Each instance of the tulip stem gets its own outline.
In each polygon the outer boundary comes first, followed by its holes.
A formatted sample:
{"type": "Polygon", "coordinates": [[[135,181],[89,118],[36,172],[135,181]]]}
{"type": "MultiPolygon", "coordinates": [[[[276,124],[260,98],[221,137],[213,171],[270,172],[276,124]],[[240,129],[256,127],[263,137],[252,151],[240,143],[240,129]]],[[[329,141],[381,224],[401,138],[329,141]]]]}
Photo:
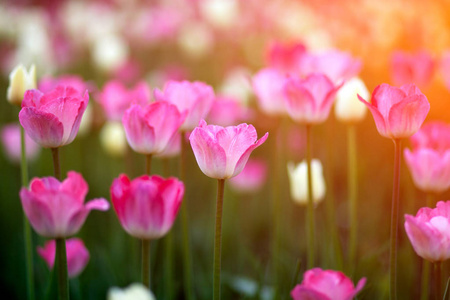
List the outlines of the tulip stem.
{"type": "Polygon", "coordinates": [[[315,261],[314,254],[315,256],[315,228],[313,198],[312,175],[311,165],[312,155],[311,128],[311,125],[306,125],[306,155],[307,167],[308,189],[307,217],[306,220],[308,250],[307,255],[307,269],[311,269],[314,265],[315,261]]]}
{"type": "Polygon", "coordinates": [[[152,154],[147,154],[146,157],[146,173],[147,175],[151,175],[151,171],[152,159],[152,154]]]}
{"type": "Polygon", "coordinates": [[[58,296],[59,300],[68,300],[69,298],[68,277],[67,262],[66,249],[66,245],[65,238],[56,238],[56,259],[55,263],[58,276],[58,296]]]}
{"type": "MultiPolygon", "coordinates": [[[[172,231],[169,231],[164,240],[165,256],[165,299],[169,300],[173,299],[173,283],[172,285],[173,277],[173,262],[174,258],[173,255],[174,251],[173,246],[173,235],[172,231]]],[[[167,178],[170,176],[170,161],[167,157],[162,160],[163,166],[163,176],[167,178]]]]}
{"type": "Polygon", "coordinates": [[[59,148],[51,148],[52,156],[53,159],[54,173],[56,179],[61,180],[61,171],[59,157],[59,148]]]}
{"type": "Polygon", "coordinates": [[[435,279],[434,277],[435,285],[435,299],[437,300],[441,300],[442,284],[442,262],[436,262],[434,265],[435,279]]]}
{"type": "Polygon", "coordinates": [[[272,178],[272,205],[273,213],[272,211],[273,223],[272,262],[273,270],[273,284],[275,288],[275,299],[279,298],[278,297],[279,287],[278,281],[279,273],[279,265],[278,261],[279,257],[280,233],[280,209],[281,211],[280,202],[280,186],[279,167],[281,151],[281,142],[280,138],[281,134],[281,125],[277,129],[277,134],[273,140],[274,145],[273,148],[272,167],[272,171],[274,175],[272,178]]]}
{"type": "MultiPolygon", "coordinates": [[[[23,230],[25,246],[26,267],[27,281],[27,300],[34,300],[35,298],[34,290],[33,255],[33,249],[32,234],[30,225],[27,217],[24,214],[23,219],[23,230]]],[[[21,143],[21,178],[23,187],[28,187],[28,171],[26,154],[25,135],[24,129],[20,125],[21,143]]]]}
{"type": "Polygon", "coordinates": [[[397,257],[398,235],[398,220],[400,180],[401,147],[401,139],[394,139],[394,173],[393,185],[392,204],[391,216],[390,249],[390,300],[397,300],[397,291],[396,287],[397,275],[397,257]]]}
{"type": "Polygon", "coordinates": [[[222,223],[223,205],[224,187],[225,179],[218,179],[218,187],[216,209],[215,235],[214,246],[214,251],[213,274],[213,300],[220,300],[220,284],[221,262],[221,251],[222,229],[222,223]]]}
{"type": "Polygon", "coordinates": [[[347,176],[348,184],[349,205],[350,227],[349,250],[349,265],[354,268],[356,265],[357,241],[357,227],[358,223],[357,216],[357,155],[356,132],[356,129],[354,125],[349,125],[347,132],[348,154],[348,178],[347,176]]]}
{"type": "Polygon", "coordinates": [[[143,285],[150,289],[150,240],[148,239],[143,239],[141,240],[142,248],[142,267],[141,272],[142,270],[141,276],[143,285]]]}

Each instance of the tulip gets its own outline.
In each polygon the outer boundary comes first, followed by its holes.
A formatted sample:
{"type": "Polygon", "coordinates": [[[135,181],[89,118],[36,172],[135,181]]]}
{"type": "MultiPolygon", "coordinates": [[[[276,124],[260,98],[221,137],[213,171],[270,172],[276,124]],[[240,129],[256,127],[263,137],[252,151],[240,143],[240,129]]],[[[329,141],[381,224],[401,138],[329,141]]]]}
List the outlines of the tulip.
{"type": "Polygon", "coordinates": [[[391,77],[394,84],[399,86],[401,85],[413,83],[421,87],[427,86],[431,81],[435,68],[433,59],[430,53],[423,51],[415,53],[408,53],[400,51],[397,51],[392,54],[391,61],[391,77]]]}
{"type": "Polygon", "coordinates": [[[258,104],[263,112],[269,115],[278,115],[286,113],[286,107],[284,93],[284,85],[286,80],[286,76],[279,71],[275,69],[266,68],[258,72],[253,78],[252,82],[254,91],[257,96],[258,104]]]}
{"type": "Polygon", "coordinates": [[[156,156],[164,159],[174,157],[179,155],[181,150],[181,133],[177,133],[172,136],[172,137],[165,148],[162,153],[161,153],[156,156]]]}
{"type": "Polygon", "coordinates": [[[89,100],[89,96],[87,90],[82,98],[75,88],[59,86],[51,92],[44,94],[37,90],[28,90],[25,95],[19,115],[19,120],[25,131],[36,143],[46,148],[57,148],[72,142],[76,136],[79,128],[82,116],[87,106],[89,100]]]}
{"type": "Polygon", "coordinates": [[[76,75],[63,75],[56,78],[48,77],[44,77],[39,81],[38,88],[41,92],[45,93],[49,92],[54,89],[58,86],[69,86],[75,89],[81,94],[86,90],[93,91],[93,87],[89,84],[85,82],[82,78],[76,75]]]}
{"type": "Polygon", "coordinates": [[[322,123],[327,119],[336,94],[340,86],[335,86],[331,80],[326,75],[316,73],[310,75],[303,79],[290,78],[285,81],[284,91],[286,108],[288,113],[294,121],[305,124],[317,124],[322,123]]]}
{"type": "Polygon", "coordinates": [[[222,127],[215,125],[207,125],[203,119],[196,128],[192,132],[189,138],[195,157],[200,168],[204,174],[212,178],[221,179],[227,179],[238,175],[243,169],[252,151],[264,143],[268,136],[268,133],[258,140],[256,131],[253,126],[244,123],[237,126],[222,127]]]}
{"type": "Polygon", "coordinates": [[[105,123],[100,132],[100,143],[106,152],[112,156],[119,157],[123,156],[127,149],[127,142],[125,132],[123,126],[120,122],[107,122],[105,123]]]}
{"type": "Polygon", "coordinates": [[[364,98],[369,98],[369,93],[364,83],[360,78],[354,77],[345,83],[339,90],[336,95],[335,111],[335,115],[338,120],[343,122],[352,123],[360,121],[365,117],[367,109],[358,99],[357,94],[364,98]]]}
{"type": "Polygon", "coordinates": [[[288,73],[293,74],[297,72],[300,65],[307,52],[306,51],[306,47],[302,43],[296,42],[291,43],[283,44],[279,42],[275,42],[268,46],[266,56],[266,60],[268,64],[271,68],[274,68],[283,73],[288,73]]]}
{"type": "Polygon", "coordinates": [[[253,159],[249,159],[247,163],[241,173],[237,176],[230,179],[230,186],[235,190],[239,192],[246,193],[250,193],[255,192],[262,188],[266,181],[267,177],[267,165],[265,161],[261,160],[253,159]]]}
{"type": "Polygon", "coordinates": [[[105,199],[101,198],[94,199],[85,205],[84,200],[88,190],[88,185],[80,174],[71,170],[66,178],[62,183],[53,177],[35,178],[32,180],[29,189],[23,187],[20,192],[20,196],[23,209],[31,224],[37,233],[45,237],[52,238],[64,238],[76,234],[83,224],[87,216],[91,210],[98,210],[105,211],[109,209],[109,204],[105,199]]]}
{"type": "Polygon", "coordinates": [[[360,279],[356,287],[354,285],[350,279],[341,272],[332,270],[323,270],[319,268],[314,268],[305,272],[303,282],[295,286],[295,288],[291,291],[291,295],[294,300],[351,300],[362,290],[366,282],[365,278],[360,279]]]}
{"type": "MultiPolygon", "coordinates": [[[[10,160],[14,162],[20,162],[21,158],[21,139],[20,126],[16,124],[10,124],[4,126],[1,130],[1,138],[5,151],[5,153],[10,160]]],[[[27,159],[33,160],[39,155],[40,151],[39,145],[34,142],[28,135],[25,135],[25,141],[26,147],[25,147],[27,159]]]]}
{"type": "Polygon", "coordinates": [[[27,73],[27,71],[21,63],[20,65],[16,66],[10,74],[9,79],[9,85],[7,89],[7,101],[14,105],[20,106],[24,97],[25,91],[36,88],[36,74],[35,67],[33,64],[27,73]]]}
{"type": "Polygon", "coordinates": [[[137,105],[132,105],[129,109],[125,111],[122,121],[124,127],[127,140],[132,149],[137,152],[143,154],[161,154],[167,146],[173,135],[177,133],[178,129],[185,120],[187,112],[180,114],[176,106],[164,101],[159,101],[150,104],[144,107],[137,105]]]}
{"type": "Polygon", "coordinates": [[[239,124],[243,120],[249,115],[245,108],[240,104],[238,100],[231,97],[221,96],[217,97],[213,104],[207,118],[207,122],[221,126],[230,126],[239,124]]]}
{"type": "MultiPolygon", "coordinates": [[[[307,166],[306,161],[303,161],[296,166],[295,166],[293,162],[289,162],[287,166],[290,184],[291,198],[297,203],[302,205],[306,205],[308,200],[308,185],[307,166]]],[[[319,160],[313,159],[311,162],[312,188],[313,194],[313,199],[316,204],[323,200],[325,196],[326,190],[325,180],[324,179],[322,166],[319,160]]]]}
{"type": "Polygon", "coordinates": [[[150,290],[141,284],[135,283],[126,288],[122,289],[115,287],[112,288],[108,291],[107,300],[154,300],[156,299],[150,290]]]}
{"type": "MultiPolygon", "coordinates": [[[[90,257],[89,253],[84,244],[82,240],[78,238],[71,238],[66,240],[66,249],[68,272],[68,277],[71,278],[77,277],[84,269],[88,262],[90,257]]],[[[56,244],[55,240],[51,240],[45,243],[44,247],[37,247],[37,251],[40,256],[44,259],[50,269],[53,269],[55,260],[56,248],[56,244]]]]}
{"type": "Polygon", "coordinates": [[[399,88],[391,86],[387,84],[381,84],[373,91],[370,103],[358,95],[358,98],[368,107],[372,114],[378,131],[382,136],[393,139],[400,139],[409,137],[415,133],[420,127],[425,119],[430,109],[430,105],[427,99],[414,84],[410,84],[404,85],[399,88]]]}
{"type": "Polygon", "coordinates": [[[187,113],[187,116],[180,129],[182,131],[193,130],[200,120],[206,117],[212,106],[215,97],[213,89],[208,85],[202,82],[174,81],[168,81],[165,85],[163,91],[155,89],[154,94],[156,101],[167,101],[176,106],[181,114],[187,113]]]}
{"type": "Polygon", "coordinates": [[[410,140],[412,145],[414,149],[423,148],[428,148],[433,149],[440,152],[444,152],[450,148],[450,125],[443,122],[436,121],[432,121],[427,123],[423,125],[418,132],[411,136],[410,140]]]}
{"type": "Polygon", "coordinates": [[[98,36],[94,41],[93,46],[91,52],[91,58],[97,68],[102,71],[106,72],[110,72],[116,69],[126,62],[128,58],[130,51],[126,41],[121,35],[114,33],[109,33],[98,36]]]}

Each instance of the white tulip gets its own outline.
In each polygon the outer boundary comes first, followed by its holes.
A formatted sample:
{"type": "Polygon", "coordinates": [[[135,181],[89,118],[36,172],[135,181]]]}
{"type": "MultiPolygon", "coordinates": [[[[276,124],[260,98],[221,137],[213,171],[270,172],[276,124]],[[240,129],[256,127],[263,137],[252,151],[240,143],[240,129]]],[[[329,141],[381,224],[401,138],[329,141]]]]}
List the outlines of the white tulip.
{"type": "Polygon", "coordinates": [[[219,28],[226,29],[233,25],[238,16],[239,12],[239,5],[238,1],[234,0],[204,0],[200,2],[200,10],[204,18],[211,24],[219,28]]]}
{"type": "Polygon", "coordinates": [[[95,64],[100,70],[108,72],[114,70],[127,61],[129,50],[128,45],[124,39],[118,35],[114,34],[109,34],[98,38],[95,42],[93,46],[92,53],[92,59],[95,64]]]}
{"type": "Polygon", "coordinates": [[[36,89],[36,74],[35,67],[33,64],[28,72],[22,64],[20,64],[14,68],[9,77],[9,85],[7,89],[7,99],[11,104],[20,106],[24,97],[25,91],[31,89],[36,89]]]}
{"type": "Polygon", "coordinates": [[[139,283],[133,283],[129,287],[122,289],[115,287],[109,289],[108,293],[107,300],[154,300],[156,299],[152,293],[143,285],[139,283]]]}
{"type": "Polygon", "coordinates": [[[102,146],[108,154],[118,157],[123,156],[126,150],[127,146],[127,142],[123,126],[121,122],[107,122],[101,130],[100,135],[100,142],[102,146]]]}
{"type": "Polygon", "coordinates": [[[341,87],[337,93],[336,97],[335,110],[335,115],[337,119],[343,122],[356,122],[360,121],[365,117],[367,110],[366,106],[360,101],[359,101],[357,96],[358,94],[365,99],[369,99],[370,95],[364,83],[360,78],[354,77],[348,81],[341,87]]]}
{"type": "MultiPolygon", "coordinates": [[[[290,183],[290,187],[291,195],[292,199],[297,203],[302,205],[306,205],[308,201],[308,185],[307,166],[306,159],[296,166],[293,162],[289,162],[287,166],[290,183]]],[[[325,181],[324,179],[322,166],[319,160],[313,159],[311,163],[312,182],[313,198],[314,203],[317,203],[324,199],[326,191],[325,181]]]]}

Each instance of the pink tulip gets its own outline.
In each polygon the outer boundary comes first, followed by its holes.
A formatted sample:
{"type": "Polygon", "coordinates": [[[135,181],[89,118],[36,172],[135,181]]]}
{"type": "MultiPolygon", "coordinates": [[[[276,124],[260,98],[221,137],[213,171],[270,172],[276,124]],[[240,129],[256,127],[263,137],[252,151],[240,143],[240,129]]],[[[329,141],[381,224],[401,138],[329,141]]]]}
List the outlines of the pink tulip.
{"type": "Polygon", "coordinates": [[[358,98],[368,107],[372,114],[378,131],[382,136],[393,139],[398,139],[410,137],[419,129],[426,117],[430,109],[430,105],[427,99],[414,84],[403,85],[399,88],[391,86],[387,84],[381,84],[373,91],[370,103],[358,95],[358,98]]]}
{"type": "Polygon", "coordinates": [[[318,124],[323,122],[328,118],[336,93],[340,86],[335,86],[331,80],[326,76],[322,74],[312,74],[304,79],[290,78],[286,80],[284,88],[285,100],[287,111],[291,118],[300,123],[311,124],[318,124]]]}
{"type": "Polygon", "coordinates": [[[169,158],[174,157],[179,155],[181,150],[181,133],[179,132],[174,134],[161,154],[157,154],[157,157],[164,158],[169,158]]]}
{"type": "Polygon", "coordinates": [[[442,78],[444,82],[445,86],[449,91],[450,89],[450,51],[448,50],[447,49],[442,55],[440,62],[440,73],[442,74],[442,78]]]}
{"type": "MultiPolygon", "coordinates": [[[[18,163],[21,159],[21,147],[20,126],[17,124],[9,124],[4,126],[1,130],[1,138],[5,151],[6,156],[12,161],[18,163]]],[[[25,134],[26,155],[27,159],[34,160],[38,155],[40,151],[39,145],[34,142],[29,136],[25,134]]]]}
{"type": "Polygon", "coordinates": [[[131,181],[124,173],[113,181],[110,190],[112,202],[120,223],[127,233],[135,237],[143,239],[155,239],[164,236],[171,228],[181,204],[184,193],[184,184],[177,179],[173,177],[165,179],[155,175],[151,176],[144,175],[131,181]]]}
{"type": "Polygon", "coordinates": [[[266,55],[266,60],[269,66],[276,69],[285,74],[288,73],[295,73],[300,64],[302,59],[306,53],[306,46],[299,42],[295,42],[283,44],[279,42],[274,42],[268,47],[266,55]]]}
{"type": "MultiPolygon", "coordinates": [[[[89,253],[84,244],[82,240],[78,238],[71,238],[66,240],[66,253],[67,259],[68,277],[71,278],[77,277],[84,269],[88,262],[90,257],[89,253]]],[[[56,249],[56,245],[55,240],[51,240],[45,243],[44,247],[37,247],[37,252],[44,260],[48,264],[49,269],[53,269],[55,259],[56,249]]]]}
{"type": "Polygon", "coordinates": [[[178,130],[181,125],[185,120],[187,112],[180,114],[176,106],[164,101],[160,101],[149,104],[144,107],[134,104],[125,112],[122,121],[127,139],[129,144],[134,151],[143,154],[161,154],[167,146],[172,137],[178,130]]]}
{"type": "Polygon", "coordinates": [[[86,82],[80,77],[76,75],[63,75],[56,78],[48,77],[44,77],[39,81],[38,88],[41,92],[45,93],[49,92],[54,89],[58,86],[69,86],[73,88],[82,94],[87,90],[92,92],[94,89],[92,85],[86,82]]]}
{"type": "Polygon", "coordinates": [[[82,116],[87,106],[89,99],[87,90],[82,98],[78,91],[71,87],[58,86],[56,89],[44,94],[38,90],[28,90],[25,94],[22,104],[22,108],[19,114],[19,120],[25,131],[34,141],[43,147],[48,148],[56,148],[71,143],[75,138],[79,128],[82,116]]]}
{"type": "Polygon", "coordinates": [[[23,187],[20,192],[20,196],[23,208],[25,213],[36,232],[45,237],[54,238],[64,238],[77,233],[83,224],[90,211],[94,209],[104,211],[109,210],[109,204],[105,199],[101,198],[94,199],[85,205],[84,200],[88,190],[87,184],[81,175],[71,170],[68,174],[68,178],[61,182],[53,177],[35,178],[31,181],[30,189],[23,187]]]}
{"type": "Polygon", "coordinates": [[[267,177],[267,165],[265,161],[261,160],[254,159],[250,159],[245,166],[241,173],[233,178],[231,178],[229,182],[231,187],[235,190],[239,192],[246,193],[250,193],[255,192],[262,188],[266,181],[267,177]]]}
{"type": "Polygon", "coordinates": [[[200,168],[204,174],[212,178],[221,179],[225,179],[233,177],[239,174],[243,169],[252,151],[264,143],[268,136],[268,132],[257,141],[257,132],[253,126],[244,123],[237,126],[222,127],[215,125],[207,125],[203,119],[196,128],[192,132],[189,138],[195,157],[200,168]]]}
{"type": "Polygon", "coordinates": [[[267,68],[263,69],[254,75],[252,82],[254,91],[257,97],[259,107],[260,107],[263,112],[269,115],[280,115],[286,113],[286,105],[284,99],[284,87],[286,79],[286,76],[276,69],[267,68]]]}
{"type": "Polygon", "coordinates": [[[415,134],[411,136],[410,140],[412,145],[414,149],[423,148],[429,148],[438,151],[443,152],[450,149],[450,125],[443,122],[436,121],[432,121],[425,124],[415,134]]]}
{"type": "Polygon", "coordinates": [[[427,86],[431,81],[435,68],[433,59],[430,53],[423,51],[412,54],[400,51],[393,52],[391,59],[391,77],[394,84],[399,86],[401,85],[413,83],[421,87],[427,86]]]}
{"type": "Polygon", "coordinates": [[[248,113],[244,107],[240,104],[238,100],[231,97],[224,96],[220,96],[215,99],[212,106],[207,118],[208,122],[221,126],[226,126],[237,125],[247,117],[248,113]]]}
{"type": "Polygon", "coordinates": [[[169,81],[165,84],[163,92],[155,88],[154,94],[156,101],[167,101],[175,105],[181,113],[187,112],[187,117],[180,129],[183,131],[193,130],[198,123],[202,119],[206,117],[212,106],[215,97],[213,89],[208,85],[202,82],[176,81],[169,81]]]}
{"type": "Polygon", "coordinates": [[[432,262],[437,262],[444,261],[450,258],[450,201],[439,201],[434,209],[426,207],[420,209],[415,216],[405,214],[405,229],[408,237],[416,253],[421,257],[432,262]]]}
{"type": "Polygon", "coordinates": [[[151,92],[149,86],[143,81],[136,84],[133,88],[129,90],[119,81],[111,80],[103,88],[98,100],[104,111],[108,120],[111,121],[121,121],[125,110],[129,108],[132,103],[135,103],[143,106],[147,104],[151,101],[151,92]]]}
{"type": "Polygon", "coordinates": [[[332,270],[323,270],[319,268],[315,268],[305,272],[303,282],[299,284],[291,291],[291,295],[294,300],[350,300],[354,298],[357,293],[361,291],[365,284],[366,280],[365,278],[360,279],[356,287],[354,285],[350,279],[341,272],[332,270]]]}

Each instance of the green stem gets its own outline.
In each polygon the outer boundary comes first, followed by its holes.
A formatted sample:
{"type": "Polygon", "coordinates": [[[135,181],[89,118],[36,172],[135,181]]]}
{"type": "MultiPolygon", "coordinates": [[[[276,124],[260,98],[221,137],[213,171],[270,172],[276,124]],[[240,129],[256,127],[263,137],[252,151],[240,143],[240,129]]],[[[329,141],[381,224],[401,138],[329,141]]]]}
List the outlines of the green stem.
{"type": "Polygon", "coordinates": [[[435,279],[434,277],[435,285],[435,299],[437,300],[441,300],[442,288],[442,262],[436,262],[434,265],[435,279]]]}
{"type": "Polygon", "coordinates": [[[357,242],[357,228],[358,224],[357,215],[357,156],[356,129],[354,125],[349,125],[347,132],[348,154],[348,185],[350,226],[349,253],[349,265],[355,268],[356,264],[357,242]]]}
{"type": "Polygon", "coordinates": [[[220,284],[221,262],[221,251],[222,229],[223,202],[224,191],[224,187],[225,179],[218,179],[218,187],[216,209],[215,228],[214,251],[213,276],[213,300],[220,300],[220,284]]]}
{"type": "Polygon", "coordinates": [[[148,239],[143,239],[141,240],[142,248],[142,261],[141,276],[143,285],[150,289],[150,240],[148,239]]]}
{"type": "Polygon", "coordinates": [[[152,154],[147,154],[146,157],[146,173],[147,175],[151,175],[151,171],[152,159],[152,154]]]}
{"type": "Polygon", "coordinates": [[[392,199],[391,221],[390,244],[390,300],[397,300],[397,290],[396,286],[397,282],[397,257],[398,235],[398,220],[400,180],[401,147],[401,140],[397,139],[394,139],[394,168],[393,190],[392,199]]]}
{"type": "Polygon", "coordinates": [[[430,273],[430,262],[424,259],[423,260],[422,266],[421,285],[421,300],[425,300],[429,299],[429,293],[430,273]]]}
{"type": "Polygon", "coordinates": [[[311,129],[311,125],[306,125],[306,157],[307,167],[308,189],[307,217],[306,219],[307,237],[308,248],[307,259],[307,269],[311,269],[314,265],[315,261],[315,230],[314,209],[313,196],[312,177],[311,162],[312,158],[312,154],[311,129]]]}
{"type": "MultiPolygon", "coordinates": [[[[35,300],[34,281],[34,275],[33,268],[34,270],[33,257],[33,245],[31,228],[27,217],[24,214],[23,219],[23,230],[25,246],[26,271],[27,281],[27,300],[35,300]]],[[[23,187],[28,187],[28,171],[26,154],[25,135],[24,129],[20,125],[21,141],[21,178],[23,187]]]]}
{"type": "Polygon", "coordinates": [[[54,170],[54,174],[56,179],[60,181],[61,179],[61,171],[59,157],[59,148],[51,148],[53,162],[54,170]]]}
{"type": "Polygon", "coordinates": [[[58,296],[59,300],[69,300],[68,277],[67,264],[66,247],[65,238],[56,238],[56,259],[55,263],[58,276],[58,296]]]}

